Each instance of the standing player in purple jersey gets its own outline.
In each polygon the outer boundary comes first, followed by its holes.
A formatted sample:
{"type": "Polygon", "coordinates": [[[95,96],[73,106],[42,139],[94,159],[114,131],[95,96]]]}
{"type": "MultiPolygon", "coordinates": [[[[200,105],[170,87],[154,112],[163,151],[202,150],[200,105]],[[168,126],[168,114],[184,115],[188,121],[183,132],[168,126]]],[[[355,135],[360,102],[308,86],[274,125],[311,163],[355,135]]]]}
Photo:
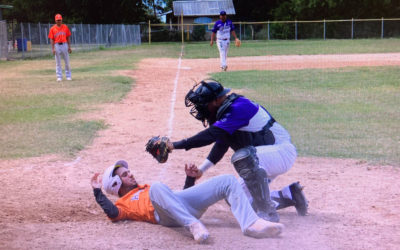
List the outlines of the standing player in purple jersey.
{"type": "Polygon", "coordinates": [[[227,69],[227,65],[226,60],[228,52],[230,41],[230,34],[232,34],[236,40],[238,39],[235,32],[235,28],[231,20],[227,19],[225,11],[221,11],[220,14],[220,20],[217,21],[214,25],[211,36],[210,46],[213,46],[214,41],[216,36],[217,40],[216,40],[218,48],[220,55],[220,61],[221,69],[224,71],[228,70],[227,69]]]}
{"type": "Polygon", "coordinates": [[[213,80],[204,80],[194,86],[187,94],[185,98],[185,106],[191,107],[190,114],[202,122],[204,126],[208,128],[189,138],[175,142],[170,142],[168,146],[170,151],[174,149],[183,149],[187,150],[215,143],[208,156],[198,169],[197,178],[200,178],[205,171],[220,161],[230,146],[235,152],[230,160],[241,178],[241,184],[246,191],[255,210],[260,217],[273,222],[279,222],[279,216],[275,210],[294,205],[299,215],[307,215],[308,203],[298,182],[293,183],[278,191],[269,192],[269,182],[278,176],[288,171],[294,163],[297,156],[296,149],[292,143],[289,133],[269,114],[267,110],[258,104],[244,97],[234,93],[227,95],[230,89],[223,87],[220,83],[213,80]]]}

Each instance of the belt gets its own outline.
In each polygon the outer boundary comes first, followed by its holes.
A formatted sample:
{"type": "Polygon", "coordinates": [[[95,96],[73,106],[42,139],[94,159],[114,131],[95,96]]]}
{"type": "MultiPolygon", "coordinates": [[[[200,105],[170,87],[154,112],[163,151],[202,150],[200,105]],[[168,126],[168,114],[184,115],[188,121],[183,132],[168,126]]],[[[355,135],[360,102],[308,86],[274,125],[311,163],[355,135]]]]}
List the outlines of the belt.
{"type": "Polygon", "coordinates": [[[56,43],[59,45],[63,45],[65,43],[59,42],[61,43],[56,43]]]}
{"type": "Polygon", "coordinates": [[[224,39],[217,39],[220,40],[230,40],[226,38],[224,39]]]}

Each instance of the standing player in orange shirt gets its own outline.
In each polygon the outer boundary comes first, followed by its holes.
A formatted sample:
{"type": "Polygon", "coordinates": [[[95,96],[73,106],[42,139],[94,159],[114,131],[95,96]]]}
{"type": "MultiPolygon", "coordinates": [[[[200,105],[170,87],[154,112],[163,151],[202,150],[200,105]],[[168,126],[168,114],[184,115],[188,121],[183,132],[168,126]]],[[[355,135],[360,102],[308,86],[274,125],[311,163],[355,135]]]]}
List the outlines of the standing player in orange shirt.
{"type": "Polygon", "coordinates": [[[62,23],[62,18],[61,14],[56,14],[55,17],[56,24],[51,27],[48,37],[51,41],[53,55],[55,55],[56,65],[56,69],[57,81],[62,81],[62,75],[61,56],[63,56],[65,64],[65,74],[67,80],[72,80],[71,75],[71,70],[69,60],[69,53],[72,52],[70,44],[70,39],[71,33],[69,29],[66,25],[62,23]]]}
{"type": "MultiPolygon", "coordinates": [[[[128,167],[128,163],[121,160],[111,166],[104,172],[102,180],[99,179],[99,173],[94,174],[91,181],[95,197],[97,202],[112,221],[127,220],[144,221],[170,227],[182,226],[188,229],[192,234],[197,243],[204,243],[209,236],[209,233],[199,219],[208,207],[223,199],[229,203],[232,212],[239,224],[243,233],[247,236],[257,238],[275,237],[279,235],[283,229],[283,225],[279,223],[275,223],[263,220],[257,216],[241,186],[233,175],[223,175],[212,178],[202,183],[180,191],[173,191],[167,186],[159,182],[154,183],[151,185],[139,185],[128,167]],[[106,192],[120,197],[114,205],[102,192],[101,186],[106,192]]],[[[194,164],[184,166],[187,176],[191,177],[195,176],[198,169],[194,164]]]]}

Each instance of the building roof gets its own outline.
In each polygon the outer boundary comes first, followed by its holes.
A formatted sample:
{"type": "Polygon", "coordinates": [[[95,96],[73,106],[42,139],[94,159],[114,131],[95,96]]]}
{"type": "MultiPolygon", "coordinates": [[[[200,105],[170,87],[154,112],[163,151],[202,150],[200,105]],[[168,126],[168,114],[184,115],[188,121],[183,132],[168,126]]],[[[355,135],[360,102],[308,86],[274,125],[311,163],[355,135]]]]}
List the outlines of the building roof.
{"type": "Polygon", "coordinates": [[[174,16],[179,16],[183,13],[183,16],[219,16],[220,11],[224,10],[228,15],[232,15],[236,14],[232,0],[191,0],[185,1],[179,0],[181,1],[174,1],[173,6],[174,16]]]}

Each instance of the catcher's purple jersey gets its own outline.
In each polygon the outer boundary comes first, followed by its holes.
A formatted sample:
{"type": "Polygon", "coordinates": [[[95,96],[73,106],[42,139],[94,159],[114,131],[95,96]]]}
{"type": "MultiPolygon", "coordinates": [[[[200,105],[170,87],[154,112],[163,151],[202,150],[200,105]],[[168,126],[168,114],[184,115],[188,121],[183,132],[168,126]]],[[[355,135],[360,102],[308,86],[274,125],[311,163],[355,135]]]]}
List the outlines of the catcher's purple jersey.
{"type": "Polygon", "coordinates": [[[230,134],[233,134],[237,130],[252,132],[260,131],[271,118],[267,111],[259,105],[244,97],[238,97],[232,104],[222,117],[212,125],[224,130],[230,134]]]}

